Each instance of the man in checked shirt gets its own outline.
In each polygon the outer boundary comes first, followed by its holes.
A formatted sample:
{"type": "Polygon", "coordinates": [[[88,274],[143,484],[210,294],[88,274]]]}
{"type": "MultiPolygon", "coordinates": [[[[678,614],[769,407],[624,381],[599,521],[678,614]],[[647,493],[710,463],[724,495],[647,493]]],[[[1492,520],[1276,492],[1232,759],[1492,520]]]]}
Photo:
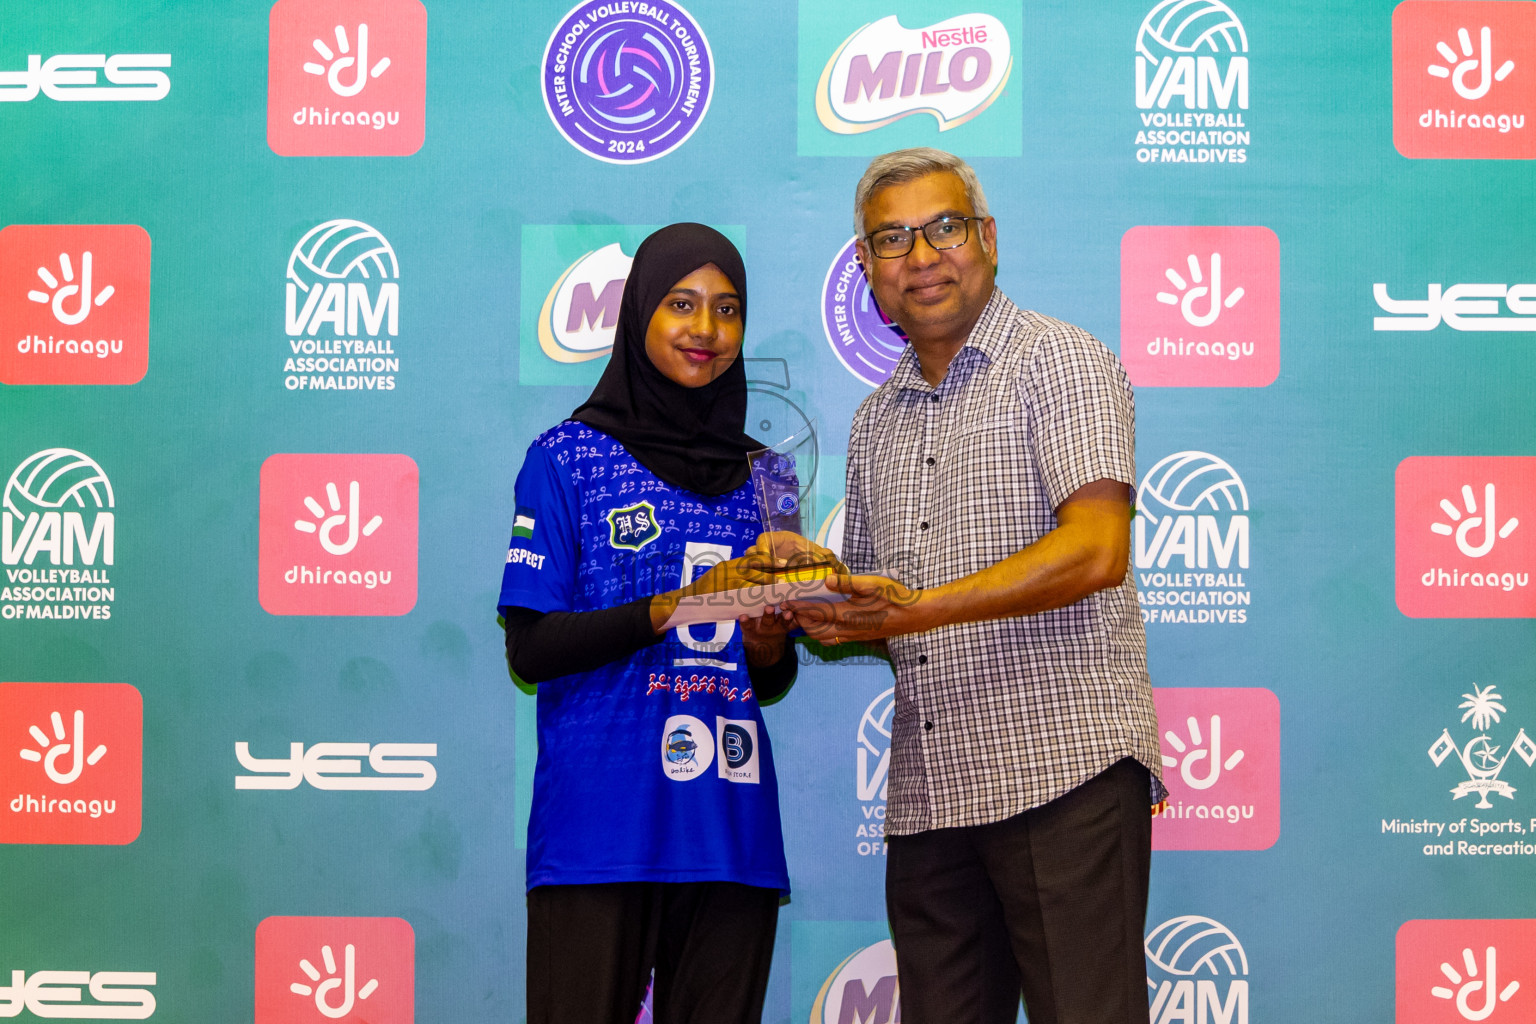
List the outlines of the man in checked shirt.
{"type": "Polygon", "coordinates": [[[852,598],[845,604],[788,606],[809,634],[824,643],[886,642],[897,677],[887,812],[887,898],[906,1024],[1012,1024],[1021,992],[1032,1024],[1146,1024],[1147,1006],[1143,944],[1150,858],[1150,806],[1163,799],[1154,710],[1134,581],[1127,569],[1134,472],[1134,401],[1121,363],[1101,343],[1080,328],[1015,306],[995,286],[998,232],[973,169],[949,153],[923,147],[877,156],[856,188],[855,218],[860,258],[878,304],[911,339],[890,379],[865,400],[854,418],[849,446],[843,558],[853,575],[839,584],[852,598]]]}

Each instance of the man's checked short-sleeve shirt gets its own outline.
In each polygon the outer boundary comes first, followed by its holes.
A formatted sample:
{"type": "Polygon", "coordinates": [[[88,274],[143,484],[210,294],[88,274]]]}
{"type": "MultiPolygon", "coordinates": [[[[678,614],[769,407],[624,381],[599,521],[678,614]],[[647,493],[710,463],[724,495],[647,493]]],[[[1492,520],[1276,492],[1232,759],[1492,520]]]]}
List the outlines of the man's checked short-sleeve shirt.
{"type": "MultiPolygon", "coordinates": [[[[1053,511],[1078,488],[1106,477],[1135,486],[1133,397],[1122,366],[1100,342],[1079,328],[1015,306],[996,290],[938,388],[928,385],[911,350],[855,414],[849,444],[843,558],[853,572],[885,574],[917,589],[938,586],[988,567],[1032,544],[1057,525],[1053,511]]],[[[1160,774],[1155,715],[1133,574],[1120,584],[1062,608],[1022,617],[949,626],[889,639],[897,680],[886,825],[894,835],[999,821],[1060,796],[1128,755],[1160,774]]]]}

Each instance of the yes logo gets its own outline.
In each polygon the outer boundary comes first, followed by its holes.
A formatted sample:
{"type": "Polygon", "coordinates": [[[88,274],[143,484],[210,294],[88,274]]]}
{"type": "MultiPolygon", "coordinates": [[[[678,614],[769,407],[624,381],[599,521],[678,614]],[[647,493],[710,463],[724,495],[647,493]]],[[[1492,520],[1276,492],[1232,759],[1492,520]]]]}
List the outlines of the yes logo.
{"type": "Polygon", "coordinates": [[[148,365],[150,236],[136,225],[12,225],[0,230],[0,381],[11,384],[133,384],[144,377],[148,365]]]}
{"type": "Polygon", "coordinates": [[[1464,1022],[1524,1022],[1536,1016],[1536,920],[1409,920],[1399,928],[1396,938],[1396,1021],[1400,1024],[1460,1024],[1464,1022]]]}
{"type": "Polygon", "coordinates": [[[1437,159],[1536,158],[1536,127],[1529,123],[1536,110],[1536,4],[1465,0],[1405,0],[1392,13],[1394,145],[1404,157],[1437,159]]]}
{"type": "Polygon", "coordinates": [[[1399,464],[1396,475],[1396,594],[1399,610],[1412,617],[1536,617],[1536,595],[1529,583],[1536,556],[1536,457],[1410,457],[1399,464]]]}
{"type": "Polygon", "coordinates": [[[1137,226],[1127,231],[1122,239],[1121,289],[1122,297],[1121,357],[1131,381],[1138,386],[1265,386],[1277,379],[1280,363],[1280,286],[1279,239],[1266,227],[1177,227],[1137,226]]]}
{"type": "Polygon", "coordinates": [[[419,0],[278,0],[271,9],[269,39],[268,143],[281,156],[405,156],[418,152],[424,141],[427,12],[419,0]]]}
{"type": "Polygon", "coordinates": [[[414,933],[409,923],[400,918],[268,917],[258,925],[255,938],[255,1024],[324,1024],[335,1020],[353,1024],[414,1024],[414,933]]]}
{"type": "Polygon", "coordinates": [[[142,786],[142,701],[138,690],[127,684],[91,683],[0,683],[0,842],[50,844],[127,844],[137,839],[141,826],[142,786]]]}
{"type": "Polygon", "coordinates": [[[303,742],[290,743],[288,758],[262,758],[251,755],[248,742],[240,741],[234,745],[240,766],[252,774],[235,776],[236,790],[293,790],[303,781],[318,790],[422,791],[432,788],[437,778],[435,766],[426,759],[437,756],[437,745],[433,743],[407,743],[325,742],[312,744],[306,753],[303,742]],[[372,774],[361,774],[365,758],[372,774]]]}
{"type": "Polygon", "coordinates": [[[278,615],[403,615],[415,606],[417,590],[417,539],[418,471],[415,462],[405,455],[278,454],[268,457],[261,470],[259,573],[259,596],[263,609],[278,615]]]}
{"type": "Polygon", "coordinates": [[[1222,850],[1269,849],[1277,841],[1280,827],[1280,785],[1279,700],[1270,690],[1259,688],[1159,688],[1153,691],[1159,724],[1163,727],[1162,759],[1169,796],[1166,810],[1154,818],[1154,850],[1222,850]]]}
{"type": "Polygon", "coordinates": [[[11,970],[10,985],[0,985],[0,1018],[15,1017],[25,1011],[35,1018],[78,1020],[145,1020],[154,1016],[157,1004],[152,990],[157,981],[157,972],[120,971],[56,970],[34,971],[29,978],[24,970],[11,970]]]}

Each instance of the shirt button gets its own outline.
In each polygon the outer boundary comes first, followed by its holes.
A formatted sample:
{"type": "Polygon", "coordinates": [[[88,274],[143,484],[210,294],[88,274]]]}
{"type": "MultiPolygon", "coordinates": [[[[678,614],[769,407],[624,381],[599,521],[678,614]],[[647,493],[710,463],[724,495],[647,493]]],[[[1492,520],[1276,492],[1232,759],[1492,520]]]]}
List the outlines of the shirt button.
{"type": "Polygon", "coordinates": [[[924,721],[924,727],[925,731],[931,731],[934,727],[933,722],[931,721],[924,721]]]}
{"type": "Polygon", "coordinates": [[[928,660],[927,654],[923,654],[918,656],[917,660],[919,664],[926,664],[928,660]]]}
{"type": "Polygon", "coordinates": [[[939,401],[939,396],[935,393],[930,395],[930,401],[935,402],[939,401]]]}
{"type": "Polygon", "coordinates": [[[929,523],[926,521],[922,521],[920,524],[920,530],[927,530],[929,527],[929,523]]]}
{"type": "Polygon", "coordinates": [[[930,456],[926,458],[926,465],[931,466],[935,465],[936,461],[934,457],[930,456]]]}

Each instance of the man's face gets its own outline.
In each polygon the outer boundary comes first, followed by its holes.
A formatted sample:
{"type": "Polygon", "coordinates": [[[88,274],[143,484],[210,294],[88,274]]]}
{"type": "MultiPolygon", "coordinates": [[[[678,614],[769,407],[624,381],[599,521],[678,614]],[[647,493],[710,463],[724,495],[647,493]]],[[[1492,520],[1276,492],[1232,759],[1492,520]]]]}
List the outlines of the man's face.
{"type": "MultiPolygon", "coordinates": [[[[965,339],[993,292],[997,262],[995,220],[967,221],[968,241],[959,247],[934,251],[921,231],[917,231],[912,250],[905,256],[885,260],[872,255],[866,239],[859,239],[858,251],[874,295],[882,310],[915,341],[965,339]]],[[[973,216],[975,212],[957,175],[942,170],[908,182],[886,186],[873,194],[863,207],[865,235],[892,226],[918,227],[942,216],[973,216]]]]}

